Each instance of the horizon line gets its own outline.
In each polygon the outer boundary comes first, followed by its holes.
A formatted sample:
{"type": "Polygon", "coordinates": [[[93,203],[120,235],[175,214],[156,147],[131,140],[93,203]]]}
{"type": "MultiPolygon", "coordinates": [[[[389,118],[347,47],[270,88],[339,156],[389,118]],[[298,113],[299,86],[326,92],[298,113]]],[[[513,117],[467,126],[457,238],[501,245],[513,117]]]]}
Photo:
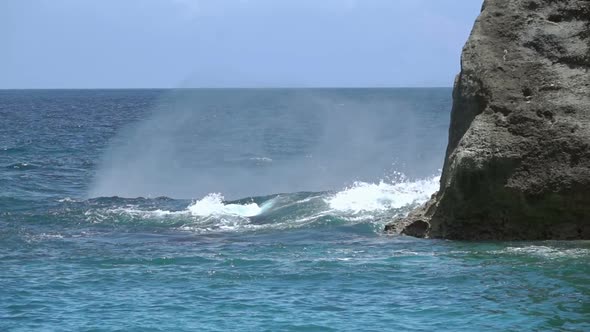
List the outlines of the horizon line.
{"type": "Polygon", "coordinates": [[[0,88],[0,91],[19,90],[209,90],[238,89],[246,90],[279,89],[297,89],[301,90],[308,89],[434,89],[453,88],[453,86],[360,86],[356,87],[352,86],[323,86],[301,87],[287,87],[289,86],[281,87],[282,86],[274,87],[251,87],[229,86],[227,87],[93,87],[89,88],[85,87],[79,88],[72,87],[56,88],[0,88]]]}

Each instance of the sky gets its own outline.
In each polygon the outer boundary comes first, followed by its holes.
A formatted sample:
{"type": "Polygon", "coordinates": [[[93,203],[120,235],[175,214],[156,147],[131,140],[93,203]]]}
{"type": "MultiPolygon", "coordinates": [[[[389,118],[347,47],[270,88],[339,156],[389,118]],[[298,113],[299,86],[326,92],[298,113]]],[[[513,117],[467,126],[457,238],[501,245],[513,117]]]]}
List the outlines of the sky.
{"type": "Polygon", "coordinates": [[[115,88],[242,87],[439,87],[451,86],[459,68],[460,53],[481,7],[481,0],[0,0],[0,88],[115,88]]]}

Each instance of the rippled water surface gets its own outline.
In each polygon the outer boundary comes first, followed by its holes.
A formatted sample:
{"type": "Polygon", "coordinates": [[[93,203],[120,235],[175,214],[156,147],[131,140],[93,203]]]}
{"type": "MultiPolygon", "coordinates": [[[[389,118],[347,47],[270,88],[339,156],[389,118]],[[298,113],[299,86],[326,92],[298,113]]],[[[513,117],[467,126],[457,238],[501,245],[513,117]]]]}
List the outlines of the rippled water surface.
{"type": "Polygon", "coordinates": [[[307,331],[426,331],[437,330],[462,331],[590,331],[590,242],[531,242],[473,243],[384,236],[381,231],[385,222],[427,199],[437,188],[438,170],[445,149],[451,89],[394,89],[348,90],[210,90],[0,91],[0,331],[56,330],[87,331],[180,331],[184,330],[307,331]]]}

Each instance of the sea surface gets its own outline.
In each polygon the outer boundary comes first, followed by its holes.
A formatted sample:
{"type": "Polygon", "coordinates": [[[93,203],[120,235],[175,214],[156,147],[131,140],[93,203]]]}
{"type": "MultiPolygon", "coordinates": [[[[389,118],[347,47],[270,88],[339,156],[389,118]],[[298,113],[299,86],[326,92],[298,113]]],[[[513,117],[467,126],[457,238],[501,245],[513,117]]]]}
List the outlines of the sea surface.
{"type": "Polygon", "coordinates": [[[451,88],[434,89],[234,89],[117,90],[0,90],[0,331],[584,331],[590,331],[590,242],[458,242],[383,235],[383,226],[395,216],[404,214],[436,192],[446,143],[451,103],[451,88]]]}

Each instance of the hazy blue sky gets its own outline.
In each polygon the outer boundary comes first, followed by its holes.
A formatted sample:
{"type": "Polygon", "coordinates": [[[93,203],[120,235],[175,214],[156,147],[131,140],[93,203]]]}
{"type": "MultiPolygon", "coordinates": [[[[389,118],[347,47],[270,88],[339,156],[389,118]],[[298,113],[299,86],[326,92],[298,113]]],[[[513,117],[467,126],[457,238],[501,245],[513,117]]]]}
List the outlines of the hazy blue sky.
{"type": "Polygon", "coordinates": [[[481,0],[0,0],[0,88],[195,87],[254,86],[450,86],[459,68],[460,52],[481,6],[481,0]]]}

